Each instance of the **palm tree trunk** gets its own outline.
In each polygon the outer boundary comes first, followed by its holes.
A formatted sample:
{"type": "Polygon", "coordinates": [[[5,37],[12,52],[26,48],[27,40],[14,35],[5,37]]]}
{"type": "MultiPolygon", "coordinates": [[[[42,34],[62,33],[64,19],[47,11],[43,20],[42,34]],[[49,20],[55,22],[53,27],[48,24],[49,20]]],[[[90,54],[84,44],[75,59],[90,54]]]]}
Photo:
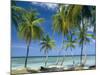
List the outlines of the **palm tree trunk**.
{"type": "Polygon", "coordinates": [[[71,50],[71,54],[73,62],[73,65],[75,65],[74,56],[72,50],[72,48],[70,48],[71,50]]]}
{"type": "MultiPolygon", "coordinates": [[[[62,39],[61,50],[59,52],[59,56],[58,56],[56,65],[58,65],[59,61],[60,61],[60,57],[59,57],[61,52],[63,48],[63,44],[64,38],[62,34],[62,39]]],[[[62,62],[63,62],[63,61],[62,60],[62,62]]]]}
{"type": "MultiPolygon", "coordinates": [[[[58,57],[57,55],[56,65],[58,65],[59,60],[60,50],[58,50],[58,57]]],[[[52,38],[54,38],[54,33],[53,31],[52,38]]]]}
{"type": "Polygon", "coordinates": [[[59,55],[60,57],[61,50],[59,50],[58,55],[56,62],[56,65],[58,65],[60,59],[59,55]]]}
{"type": "Polygon", "coordinates": [[[87,60],[87,55],[86,50],[86,46],[84,46],[84,59],[83,64],[84,66],[87,60]]]}
{"type": "Polygon", "coordinates": [[[24,67],[27,68],[27,63],[29,52],[29,48],[30,44],[28,42],[27,47],[27,51],[25,60],[25,64],[24,67]]]}
{"type": "Polygon", "coordinates": [[[63,57],[61,64],[61,66],[62,66],[65,60],[66,55],[66,53],[63,57]]]}
{"type": "Polygon", "coordinates": [[[45,68],[47,66],[48,58],[48,56],[46,52],[45,64],[45,68]]]}
{"type": "Polygon", "coordinates": [[[64,55],[61,63],[61,67],[63,65],[66,55],[64,55]]]}
{"type": "Polygon", "coordinates": [[[82,65],[82,61],[83,57],[82,59],[83,53],[83,43],[81,47],[81,52],[80,61],[80,65],[82,65]]]}
{"type": "MultiPolygon", "coordinates": [[[[82,65],[82,63],[83,57],[82,59],[83,53],[83,47],[84,37],[80,38],[83,39],[81,49],[81,54],[80,61],[80,65],[82,65]]],[[[84,32],[84,27],[83,16],[82,12],[83,14],[83,12],[81,10],[81,21],[82,19],[81,23],[82,21],[82,27],[84,32]]]]}

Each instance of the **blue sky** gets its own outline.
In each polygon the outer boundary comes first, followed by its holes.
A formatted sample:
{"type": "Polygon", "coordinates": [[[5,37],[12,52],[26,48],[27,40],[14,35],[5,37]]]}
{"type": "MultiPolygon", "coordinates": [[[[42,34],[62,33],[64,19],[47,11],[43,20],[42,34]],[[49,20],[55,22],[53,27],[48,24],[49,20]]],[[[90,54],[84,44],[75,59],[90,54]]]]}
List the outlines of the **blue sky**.
{"type": "MultiPolygon", "coordinates": [[[[21,2],[16,2],[17,6],[23,7],[23,8],[27,9],[31,8],[36,9],[39,13],[39,17],[44,18],[45,20],[45,22],[41,25],[45,31],[45,33],[50,35],[52,38],[52,16],[56,13],[57,9],[57,4],[45,3],[29,2],[23,2],[19,1],[21,2]]],[[[13,24],[11,29],[12,33],[11,31],[12,36],[11,34],[12,40],[11,38],[12,43],[11,48],[11,55],[12,57],[21,56],[25,56],[26,54],[26,44],[25,40],[20,39],[17,34],[17,32],[14,25],[13,24]]],[[[40,48],[39,41],[33,41],[32,39],[32,44],[31,42],[29,56],[44,56],[44,53],[42,52],[40,52],[40,48]]],[[[51,56],[56,56],[58,55],[57,51],[58,53],[57,49],[58,50],[61,48],[62,36],[57,34],[58,33],[55,33],[54,38],[54,39],[56,42],[56,48],[49,52],[48,55],[51,56]]],[[[95,40],[91,39],[91,42],[88,44],[86,46],[87,52],[86,50],[87,54],[95,54],[95,40]]],[[[76,55],[79,55],[80,53],[80,48],[77,44],[75,49],[73,49],[73,53],[76,55]]],[[[65,53],[63,49],[61,55],[64,55],[65,53]]],[[[70,51],[69,49],[67,54],[70,55],[70,51]]]]}

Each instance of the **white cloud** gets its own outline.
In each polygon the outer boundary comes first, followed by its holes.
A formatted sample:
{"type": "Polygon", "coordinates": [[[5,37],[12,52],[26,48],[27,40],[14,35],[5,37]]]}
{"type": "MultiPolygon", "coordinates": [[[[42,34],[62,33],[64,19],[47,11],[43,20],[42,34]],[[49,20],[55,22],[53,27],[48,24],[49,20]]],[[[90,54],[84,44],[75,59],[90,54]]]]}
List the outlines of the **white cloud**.
{"type": "Polygon", "coordinates": [[[48,3],[44,3],[36,2],[32,2],[32,4],[36,5],[49,9],[55,10],[58,6],[58,4],[48,3]]]}

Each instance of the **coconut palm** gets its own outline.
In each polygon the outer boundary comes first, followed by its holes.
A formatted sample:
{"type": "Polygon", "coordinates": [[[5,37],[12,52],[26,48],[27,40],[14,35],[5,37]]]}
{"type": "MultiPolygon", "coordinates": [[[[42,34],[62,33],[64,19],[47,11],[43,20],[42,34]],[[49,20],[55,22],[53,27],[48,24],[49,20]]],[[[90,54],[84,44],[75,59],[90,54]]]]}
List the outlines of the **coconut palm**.
{"type": "MultiPolygon", "coordinates": [[[[77,25],[79,26],[80,30],[79,28],[80,33],[79,38],[80,38],[80,42],[79,43],[81,47],[81,55],[80,60],[81,60],[80,64],[82,64],[82,59],[83,49],[83,47],[84,49],[83,44],[87,44],[85,43],[89,42],[89,40],[87,36],[88,32],[87,31],[88,26],[87,22],[89,22],[89,21],[94,23],[93,27],[94,25],[94,30],[95,28],[95,19],[93,15],[93,10],[94,6],[90,7],[92,6],[88,6],[74,5],[69,5],[68,8],[69,8],[69,12],[68,16],[70,20],[71,20],[74,25],[75,25],[74,23],[76,23],[76,25],[77,25]],[[91,20],[92,17],[93,20],[91,20]],[[80,23],[78,24],[77,22],[78,22],[80,23]]],[[[90,27],[92,24],[89,24],[90,27]]],[[[95,12],[95,9],[94,10],[95,12]]]]}
{"type": "Polygon", "coordinates": [[[92,10],[91,11],[91,6],[87,6],[77,5],[70,5],[66,6],[64,5],[60,5],[59,9],[60,9],[56,15],[54,15],[54,24],[53,25],[54,31],[61,33],[64,35],[66,35],[70,29],[71,30],[73,28],[78,28],[80,26],[84,26],[85,23],[83,22],[85,18],[86,19],[89,21],[91,18],[92,17],[93,17],[91,12],[92,10]]]}
{"type": "MultiPolygon", "coordinates": [[[[60,34],[62,34],[62,39],[61,50],[62,48],[64,37],[68,32],[69,28],[69,26],[66,21],[67,18],[66,17],[67,7],[61,4],[60,4],[57,12],[53,17],[53,25],[52,25],[54,33],[57,32],[60,34]]],[[[59,58],[58,56],[56,63],[56,66],[59,62],[59,58]]],[[[60,49],[58,53],[59,53],[60,55],[61,51],[60,49]]]]}
{"type": "MultiPolygon", "coordinates": [[[[62,38],[63,36],[62,41],[63,43],[63,39],[65,35],[66,36],[72,28],[78,27],[78,24],[79,26],[81,21],[80,18],[80,14],[79,13],[81,9],[81,6],[73,5],[67,5],[67,6],[63,4],[60,4],[57,12],[53,17],[53,28],[54,32],[58,32],[58,33],[62,34],[62,38]]],[[[59,62],[58,60],[57,64],[59,62]]]]}
{"type": "MultiPolygon", "coordinates": [[[[62,42],[63,44],[64,36],[66,37],[66,36],[73,27],[77,27],[74,25],[78,25],[80,22],[81,21],[76,21],[81,19],[78,18],[78,16],[76,20],[76,16],[75,19],[75,20],[70,19],[73,18],[72,17],[72,13],[71,15],[70,13],[73,7],[73,5],[65,6],[67,5],[61,4],[60,4],[58,9],[57,14],[56,13],[53,17],[53,28],[54,32],[58,32],[58,33],[62,34],[62,42]],[[70,18],[70,17],[71,17],[72,18],[70,18]]],[[[61,53],[61,50],[58,52],[61,53]]],[[[59,61],[60,60],[58,60],[57,65],[59,61]]]]}
{"type": "MultiPolygon", "coordinates": [[[[67,34],[67,40],[64,41],[64,46],[66,53],[68,49],[70,49],[73,62],[73,66],[75,64],[73,52],[72,48],[73,50],[75,47],[76,41],[77,41],[75,37],[74,39],[75,33],[69,32],[71,33],[67,34]]],[[[63,65],[64,59],[66,57],[63,57],[63,61],[62,61],[61,65],[63,65]]],[[[66,56],[66,55],[65,54],[65,56],[66,56]]]]}
{"type": "Polygon", "coordinates": [[[79,38],[78,36],[79,40],[79,44],[81,47],[81,51],[80,64],[83,65],[86,63],[82,63],[83,57],[82,59],[84,49],[86,44],[90,42],[90,38],[88,37],[93,37],[93,34],[90,34],[88,33],[86,25],[82,25],[84,26],[80,27],[79,38]]]}
{"type": "Polygon", "coordinates": [[[53,26],[52,24],[53,30],[54,32],[58,32],[59,33],[63,35],[61,36],[65,36],[67,33],[69,29],[69,25],[68,24],[66,14],[67,16],[67,6],[61,5],[60,4],[57,12],[53,17],[53,26]]]}
{"type": "Polygon", "coordinates": [[[50,35],[47,35],[43,37],[40,43],[41,47],[40,51],[43,51],[46,57],[45,60],[45,68],[47,66],[48,56],[48,54],[49,50],[53,50],[51,49],[55,47],[55,41],[48,36],[50,35]]]}
{"type": "Polygon", "coordinates": [[[19,28],[18,26],[19,32],[18,31],[19,35],[19,36],[25,40],[27,45],[27,49],[25,61],[25,66],[23,67],[27,68],[27,62],[29,54],[29,48],[32,40],[36,40],[40,39],[43,34],[43,30],[39,25],[45,20],[43,18],[39,18],[36,16],[38,16],[36,11],[34,10],[27,10],[29,11],[25,11],[27,12],[22,14],[23,20],[23,22],[22,20],[20,24],[19,22],[19,28]]]}

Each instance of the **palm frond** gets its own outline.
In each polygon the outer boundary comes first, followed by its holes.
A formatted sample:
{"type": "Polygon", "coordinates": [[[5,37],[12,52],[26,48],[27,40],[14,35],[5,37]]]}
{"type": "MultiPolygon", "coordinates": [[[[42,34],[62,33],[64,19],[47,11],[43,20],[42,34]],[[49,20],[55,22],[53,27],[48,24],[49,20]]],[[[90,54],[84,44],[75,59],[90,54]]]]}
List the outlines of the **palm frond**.
{"type": "Polygon", "coordinates": [[[44,36],[41,40],[40,45],[41,45],[44,52],[44,53],[48,53],[49,50],[53,50],[51,49],[55,47],[55,41],[48,36],[50,35],[48,35],[44,36]]]}
{"type": "Polygon", "coordinates": [[[31,25],[35,25],[40,24],[45,21],[44,20],[43,18],[38,18],[40,19],[37,19],[31,23],[33,24],[31,25]]]}

